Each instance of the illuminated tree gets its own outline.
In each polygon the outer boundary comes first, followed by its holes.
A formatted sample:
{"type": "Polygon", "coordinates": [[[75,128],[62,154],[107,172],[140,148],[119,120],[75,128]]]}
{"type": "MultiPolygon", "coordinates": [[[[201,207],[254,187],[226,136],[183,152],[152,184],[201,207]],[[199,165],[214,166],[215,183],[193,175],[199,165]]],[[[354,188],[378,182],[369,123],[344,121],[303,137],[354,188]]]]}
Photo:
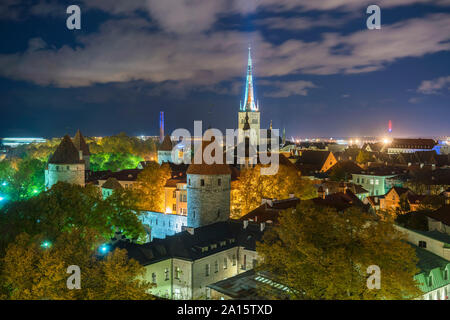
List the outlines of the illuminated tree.
{"type": "Polygon", "coordinates": [[[317,194],[314,187],[306,180],[302,179],[300,175],[296,169],[285,165],[279,165],[278,172],[274,175],[260,175],[261,165],[242,170],[238,180],[232,193],[232,218],[238,218],[246,214],[250,211],[260,206],[263,198],[287,199],[292,194],[301,199],[308,199],[316,197],[317,194]]]}
{"type": "Polygon", "coordinates": [[[73,229],[59,235],[51,244],[46,242],[46,246],[42,246],[44,238],[40,235],[32,237],[25,233],[20,234],[8,247],[4,256],[0,275],[2,286],[2,299],[25,299],[29,300],[42,299],[97,299],[104,300],[127,299],[153,299],[151,295],[147,293],[151,286],[149,282],[140,280],[146,269],[134,260],[127,258],[126,250],[117,249],[112,252],[100,254],[98,248],[104,239],[98,233],[88,230],[73,229]],[[67,268],[72,265],[79,266],[81,273],[80,284],[82,288],[69,290],[67,286],[67,279],[71,276],[67,272],[67,268]]]}
{"type": "Polygon", "coordinates": [[[133,189],[138,199],[138,205],[140,209],[160,212],[164,212],[164,187],[168,179],[171,179],[171,170],[168,164],[164,164],[160,165],[156,162],[152,162],[138,175],[137,182],[133,189]]]}
{"type": "Polygon", "coordinates": [[[356,161],[360,164],[365,164],[373,160],[373,158],[370,152],[363,150],[361,150],[357,156],[356,161]]]}
{"type": "Polygon", "coordinates": [[[377,220],[360,209],[355,207],[339,214],[335,209],[324,207],[315,207],[309,203],[297,206],[296,210],[287,210],[282,213],[278,224],[264,234],[262,243],[257,243],[257,252],[262,259],[259,268],[270,272],[275,280],[291,288],[291,298],[296,299],[407,299],[419,297],[421,293],[413,277],[418,273],[416,252],[405,240],[403,235],[396,229],[391,220],[377,220]],[[381,270],[381,288],[369,290],[367,286],[368,275],[365,270],[372,265],[377,265],[381,270]]]}
{"type": "Polygon", "coordinates": [[[14,240],[17,235],[24,232],[32,236],[42,234],[51,239],[56,239],[61,233],[77,228],[81,230],[93,229],[106,238],[111,238],[117,229],[121,230],[127,237],[144,239],[145,235],[144,227],[138,218],[140,212],[135,210],[136,206],[135,198],[130,195],[128,191],[119,191],[104,201],[97,187],[90,185],[83,187],[59,182],[50,189],[35,197],[29,199],[6,204],[0,211],[0,256],[5,247],[14,240]]]}

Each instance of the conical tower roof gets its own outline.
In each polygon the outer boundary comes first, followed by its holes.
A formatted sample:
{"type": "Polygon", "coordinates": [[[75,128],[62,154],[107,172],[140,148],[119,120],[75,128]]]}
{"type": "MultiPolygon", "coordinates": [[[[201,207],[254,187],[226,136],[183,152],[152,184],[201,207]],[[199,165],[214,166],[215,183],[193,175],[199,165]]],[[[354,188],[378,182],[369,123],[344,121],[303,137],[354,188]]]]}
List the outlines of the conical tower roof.
{"type": "Polygon", "coordinates": [[[167,134],[164,138],[164,139],[159,148],[160,151],[172,151],[173,147],[173,145],[169,135],[167,134]]]}
{"type": "Polygon", "coordinates": [[[69,135],[65,135],[60,144],[57,148],[53,155],[50,157],[49,162],[51,164],[73,164],[84,163],[84,161],[80,159],[79,152],[73,143],[69,135]]]}
{"type": "MultiPolygon", "coordinates": [[[[214,141],[214,136],[211,141],[207,141],[203,140],[202,143],[201,153],[202,155],[202,162],[199,164],[194,163],[195,157],[192,159],[192,163],[188,166],[187,174],[211,175],[222,175],[231,174],[230,166],[226,164],[225,157],[223,159],[223,164],[219,164],[215,163],[211,164],[206,164],[203,158],[204,151],[207,146],[214,141]]],[[[215,156],[213,149],[212,156],[215,156]]],[[[222,157],[224,156],[222,153],[222,157]]]]}
{"type": "Polygon", "coordinates": [[[73,140],[73,143],[77,149],[77,150],[82,151],[84,156],[90,155],[90,151],[88,146],[80,130],[78,130],[73,140]]]}

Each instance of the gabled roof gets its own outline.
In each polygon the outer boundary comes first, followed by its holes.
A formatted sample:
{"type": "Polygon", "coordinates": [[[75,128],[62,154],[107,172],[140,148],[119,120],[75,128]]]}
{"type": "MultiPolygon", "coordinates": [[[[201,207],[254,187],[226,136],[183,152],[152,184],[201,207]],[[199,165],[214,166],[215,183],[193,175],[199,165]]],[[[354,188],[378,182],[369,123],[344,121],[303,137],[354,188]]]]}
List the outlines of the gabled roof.
{"type": "Polygon", "coordinates": [[[91,155],[90,152],[89,148],[80,130],[78,130],[73,140],[73,144],[74,144],[78,151],[82,151],[83,152],[83,156],[86,156],[91,155]]]}
{"type": "Polygon", "coordinates": [[[338,161],[335,165],[328,169],[327,173],[329,173],[333,171],[334,170],[341,170],[346,173],[353,174],[361,173],[362,169],[356,162],[349,160],[344,160],[342,161],[338,161]]]}
{"type": "Polygon", "coordinates": [[[53,154],[49,159],[49,164],[80,164],[85,162],[80,159],[79,152],[68,135],[65,135],[60,144],[57,148],[53,154]]]}
{"type": "Polygon", "coordinates": [[[329,151],[323,151],[307,150],[303,150],[305,151],[301,151],[301,155],[297,161],[296,164],[304,164],[317,165],[322,167],[324,163],[328,157],[331,152],[329,151]]]}
{"type": "Polygon", "coordinates": [[[257,208],[251,211],[238,220],[251,220],[257,222],[265,222],[271,220],[275,225],[277,222],[281,211],[291,208],[291,209],[295,209],[298,204],[300,203],[300,199],[296,198],[291,198],[287,199],[279,200],[274,200],[270,202],[266,202],[257,208]]]}
{"type": "Polygon", "coordinates": [[[438,221],[439,221],[449,226],[450,226],[450,205],[447,204],[440,208],[432,212],[426,212],[424,213],[426,216],[438,221]]]}
{"type": "Polygon", "coordinates": [[[121,184],[120,184],[116,178],[112,177],[111,177],[106,180],[106,181],[101,187],[105,189],[110,189],[112,190],[121,189],[123,188],[121,184]]]}
{"type": "Polygon", "coordinates": [[[167,134],[164,138],[163,142],[161,144],[158,150],[161,151],[172,151],[173,147],[173,145],[170,136],[167,134]]]}
{"type": "Polygon", "coordinates": [[[126,169],[116,172],[108,172],[104,175],[97,179],[100,180],[107,180],[112,177],[118,180],[119,181],[136,181],[140,172],[141,173],[144,170],[140,169],[126,169]]]}
{"type": "Polygon", "coordinates": [[[401,148],[420,149],[431,149],[437,144],[435,140],[431,139],[399,139],[395,138],[388,147],[389,148],[401,148]]]}
{"type": "Polygon", "coordinates": [[[242,221],[230,221],[219,222],[194,229],[193,235],[187,231],[183,231],[171,236],[168,236],[164,239],[155,239],[151,242],[143,244],[138,244],[122,241],[116,242],[115,247],[127,249],[129,258],[133,258],[143,265],[148,265],[155,262],[171,258],[178,258],[193,261],[234,247],[239,246],[255,251],[257,241],[260,241],[263,234],[260,229],[260,224],[249,223],[244,230],[242,221]],[[201,249],[206,247],[206,251],[201,249]],[[215,247],[210,245],[216,245],[215,247]]]}

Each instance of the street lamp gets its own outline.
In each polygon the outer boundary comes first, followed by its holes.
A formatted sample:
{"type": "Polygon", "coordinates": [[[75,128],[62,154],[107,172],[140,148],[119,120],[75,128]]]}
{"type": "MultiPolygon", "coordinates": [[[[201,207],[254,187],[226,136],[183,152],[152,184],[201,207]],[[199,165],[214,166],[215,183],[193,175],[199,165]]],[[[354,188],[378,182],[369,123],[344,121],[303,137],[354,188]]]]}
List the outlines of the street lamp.
{"type": "Polygon", "coordinates": [[[41,247],[45,249],[50,248],[52,244],[50,243],[52,242],[45,240],[47,241],[43,241],[41,244],[41,247]]]}

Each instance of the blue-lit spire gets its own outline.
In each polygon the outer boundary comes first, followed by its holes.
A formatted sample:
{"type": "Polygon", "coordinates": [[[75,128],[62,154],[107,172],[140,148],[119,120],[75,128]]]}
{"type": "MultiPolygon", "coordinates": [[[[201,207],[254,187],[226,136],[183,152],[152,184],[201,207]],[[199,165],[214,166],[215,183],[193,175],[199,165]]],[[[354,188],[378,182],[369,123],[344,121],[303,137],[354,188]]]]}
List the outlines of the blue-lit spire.
{"type": "Polygon", "coordinates": [[[244,111],[257,111],[258,109],[257,105],[255,103],[253,86],[252,67],[251,51],[251,47],[249,47],[248,62],[247,74],[245,92],[244,103],[243,107],[241,104],[241,110],[244,111]]]}

